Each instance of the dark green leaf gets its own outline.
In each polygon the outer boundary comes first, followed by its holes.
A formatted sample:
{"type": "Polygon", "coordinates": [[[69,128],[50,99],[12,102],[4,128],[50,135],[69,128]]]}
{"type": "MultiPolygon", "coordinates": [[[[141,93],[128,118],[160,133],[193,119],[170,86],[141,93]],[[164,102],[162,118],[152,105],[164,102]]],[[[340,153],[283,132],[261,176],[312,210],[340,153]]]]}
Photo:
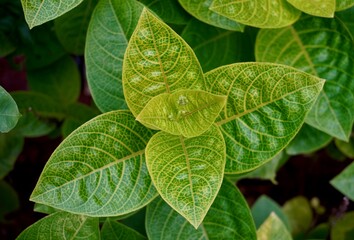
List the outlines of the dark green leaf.
{"type": "Polygon", "coordinates": [[[104,240],[141,240],[146,239],[145,237],[136,231],[118,222],[107,219],[103,225],[101,232],[101,239],[104,240]]]}
{"type": "Polygon", "coordinates": [[[11,53],[16,50],[16,45],[13,41],[13,40],[9,38],[6,34],[6,33],[0,31],[0,57],[3,57],[11,53]]]}
{"type": "MultiPolygon", "coordinates": [[[[17,194],[13,188],[7,182],[0,180],[0,223],[5,220],[5,215],[19,208],[19,200],[17,194]]],[[[1,156],[1,151],[0,154],[1,156]]]]}
{"type": "Polygon", "coordinates": [[[346,157],[354,159],[354,136],[351,136],[349,140],[349,142],[345,142],[338,139],[334,139],[336,140],[334,141],[336,146],[346,157]]]}
{"type": "Polygon", "coordinates": [[[0,133],[4,133],[8,132],[15,127],[18,121],[21,116],[17,105],[16,102],[6,90],[0,86],[0,133]]]}
{"type": "MultiPolygon", "coordinates": [[[[354,7],[352,7],[348,9],[347,10],[336,13],[336,17],[338,17],[345,25],[351,34],[351,35],[354,40],[354,7]]],[[[353,0],[353,4],[354,6],[354,2],[353,0]]]]}
{"type": "Polygon", "coordinates": [[[0,132],[0,179],[1,179],[8,174],[7,173],[11,171],[17,158],[21,152],[23,147],[24,141],[23,137],[17,134],[10,133],[6,134],[1,134],[0,132]]]}

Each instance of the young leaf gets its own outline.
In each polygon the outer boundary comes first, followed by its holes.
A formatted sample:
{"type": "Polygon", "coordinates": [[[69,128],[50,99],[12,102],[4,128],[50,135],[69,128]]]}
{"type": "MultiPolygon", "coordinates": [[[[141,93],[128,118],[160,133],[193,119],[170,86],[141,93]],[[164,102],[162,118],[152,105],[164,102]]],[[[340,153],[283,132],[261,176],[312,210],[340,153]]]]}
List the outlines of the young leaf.
{"type": "Polygon", "coordinates": [[[101,234],[101,239],[104,240],[142,240],[146,239],[145,237],[133,229],[130,228],[118,222],[107,219],[103,225],[102,227],[101,234]]]}
{"type": "Polygon", "coordinates": [[[126,214],[136,210],[148,204],[157,194],[148,173],[145,162],[145,147],[153,132],[135,121],[134,117],[127,111],[115,111],[98,116],[86,123],[76,130],[62,142],[52,155],[48,161],[31,196],[32,201],[44,204],[64,211],[91,216],[114,216],[126,214]]]}
{"type": "Polygon", "coordinates": [[[354,220],[353,222],[354,216],[354,211],[350,211],[352,212],[348,212],[343,216],[337,220],[331,229],[331,239],[342,240],[349,240],[353,238],[354,236],[354,220]]]}
{"type": "Polygon", "coordinates": [[[145,106],[153,97],[165,92],[170,93],[180,89],[203,89],[205,85],[202,69],[193,51],[182,38],[163,22],[156,17],[145,8],[142,13],[137,26],[129,42],[125,55],[123,63],[123,85],[125,98],[130,109],[136,117],[145,106]]]}
{"type": "Polygon", "coordinates": [[[353,201],[354,201],[354,183],[353,185],[354,179],[354,163],[352,163],[341,172],[341,173],[331,180],[331,185],[335,187],[338,190],[345,195],[350,199],[353,201]]]}
{"type": "Polygon", "coordinates": [[[174,135],[181,135],[188,138],[197,136],[209,129],[224,106],[226,101],[226,97],[212,94],[204,91],[196,90],[180,90],[171,94],[165,93],[152,98],[136,118],[140,122],[151,128],[161,130],[174,135]]]}
{"type": "Polygon", "coordinates": [[[271,213],[270,215],[257,231],[257,239],[260,240],[292,240],[291,234],[290,234],[283,223],[275,213],[271,213]]]}
{"type": "Polygon", "coordinates": [[[179,2],[186,11],[187,11],[196,18],[201,21],[219,28],[222,28],[227,30],[238,31],[242,32],[244,29],[244,25],[230,19],[215,12],[210,10],[210,6],[212,5],[212,0],[203,0],[195,1],[183,0],[179,0],[179,2]]]}
{"type": "Polygon", "coordinates": [[[225,144],[221,132],[216,126],[212,125],[210,129],[198,137],[189,138],[185,138],[181,136],[175,136],[164,132],[160,132],[154,135],[150,140],[146,148],[146,156],[147,166],[154,185],[161,196],[167,203],[183,216],[196,228],[200,225],[214,200],[220,188],[223,178],[225,163],[225,144]]]}
{"type": "Polygon", "coordinates": [[[210,8],[213,11],[228,18],[246,25],[248,25],[260,28],[278,28],[290,25],[296,21],[297,21],[300,16],[301,12],[292,6],[284,0],[249,0],[245,1],[233,0],[214,0],[210,8]]]}
{"type": "Polygon", "coordinates": [[[87,69],[87,78],[91,93],[96,105],[102,112],[106,112],[114,110],[127,108],[123,95],[122,82],[122,71],[123,57],[130,38],[135,28],[142,10],[142,5],[136,1],[118,0],[101,0],[97,5],[92,15],[87,34],[85,52],[85,61],[87,69]]]}
{"type": "Polygon", "coordinates": [[[210,87],[211,92],[220,95],[228,95],[227,103],[215,123],[220,127],[225,139],[227,151],[227,158],[225,172],[229,174],[247,172],[261,166],[281,151],[297,133],[304,121],[305,116],[312,106],[324,84],[323,80],[287,66],[267,63],[240,63],[221,67],[206,73],[205,77],[210,87]]]}
{"type": "Polygon", "coordinates": [[[30,29],[34,27],[42,24],[58,17],[69,11],[81,3],[84,0],[61,0],[57,1],[51,0],[40,0],[42,1],[34,0],[21,0],[22,5],[26,21],[30,29]]]}
{"type": "Polygon", "coordinates": [[[24,142],[24,137],[18,134],[14,134],[11,132],[12,133],[4,134],[0,133],[0,180],[4,177],[12,170],[15,163],[23,148],[24,142]]]}
{"type": "Polygon", "coordinates": [[[336,11],[341,11],[349,8],[353,6],[354,6],[354,0],[336,0],[336,11]]]}
{"type": "Polygon", "coordinates": [[[252,217],[246,201],[238,189],[231,182],[224,180],[219,192],[208,212],[202,224],[196,229],[174,210],[160,198],[158,198],[148,205],[146,217],[146,228],[147,234],[150,239],[163,240],[188,240],[201,239],[205,240],[210,239],[233,239],[256,240],[256,231],[252,217]]]}
{"type": "Polygon", "coordinates": [[[0,107],[1,105],[0,112],[0,133],[4,133],[8,132],[15,127],[21,115],[19,112],[16,102],[6,90],[0,86],[0,107]]]}
{"type": "Polygon", "coordinates": [[[17,240],[47,239],[73,239],[71,240],[88,239],[96,240],[100,239],[99,230],[98,218],[92,218],[85,216],[80,215],[76,215],[64,212],[58,212],[51,215],[47,216],[43,218],[26,229],[17,237],[17,240]]]}
{"type": "Polygon", "coordinates": [[[268,62],[274,62],[289,65],[319,77],[327,80],[323,90],[306,118],[306,123],[330,135],[343,140],[347,140],[351,131],[354,119],[354,82],[353,78],[354,72],[354,46],[351,38],[347,30],[338,19],[328,19],[305,16],[292,26],[286,28],[275,30],[261,30],[257,38],[256,49],[256,57],[257,61],[268,62]]]}
{"type": "Polygon", "coordinates": [[[296,0],[286,0],[290,3],[295,7],[300,10],[308,14],[316,16],[323,17],[333,18],[336,6],[336,0],[326,0],[316,1],[296,0]]]}

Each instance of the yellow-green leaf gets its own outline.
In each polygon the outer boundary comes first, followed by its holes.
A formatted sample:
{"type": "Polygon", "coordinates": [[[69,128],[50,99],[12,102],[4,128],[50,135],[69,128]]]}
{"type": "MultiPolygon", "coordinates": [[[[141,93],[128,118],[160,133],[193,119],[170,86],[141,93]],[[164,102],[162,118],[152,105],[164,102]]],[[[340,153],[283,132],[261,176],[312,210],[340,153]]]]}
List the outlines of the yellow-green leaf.
{"type": "Polygon", "coordinates": [[[321,17],[326,17],[330,18],[334,17],[334,14],[336,6],[336,1],[334,0],[313,0],[309,1],[303,0],[286,0],[290,3],[295,7],[300,10],[308,14],[321,17]]]}
{"type": "Polygon", "coordinates": [[[124,93],[128,106],[134,115],[137,116],[145,106],[153,97],[163,93],[170,93],[182,88],[187,89],[203,89],[205,85],[202,69],[193,51],[182,38],[169,27],[145,8],[142,13],[136,28],[129,42],[125,55],[123,63],[123,85],[124,93]]]}
{"type": "Polygon", "coordinates": [[[206,131],[214,122],[221,110],[224,106],[226,101],[226,97],[212,94],[204,91],[196,90],[181,90],[171,94],[167,93],[161,94],[151,99],[145,107],[137,117],[137,120],[149,127],[167,132],[174,135],[182,135],[185,137],[194,137],[199,135],[206,131]]]}
{"type": "Polygon", "coordinates": [[[354,0],[336,0],[336,11],[341,11],[349,8],[353,6],[354,6],[354,0]]]}
{"type": "Polygon", "coordinates": [[[354,211],[351,211],[346,213],[338,219],[336,219],[335,224],[332,226],[331,231],[331,239],[340,240],[349,240],[353,239],[354,235],[354,220],[353,222],[354,216],[354,211]]]}
{"type": "Polygon", "coordinates": [[[227,159],[225,173],[238,173],[247,172],[262,165],[271,159],[283,149],[298,132],[304,121],[305,116],[312,106],[323,86],[324,80],[287,66],[267,63],[239,63],[221,67],[206,73],[205,77],[210,87],[211,93],[228,96],[227,102],[220,115],[216,120],[216,124],[221,127],[227,147],[227,159]]]}
{"type": "Polygon", "coordinates": [[[168,204],[184,217],[196,228],[200,225],[214,200],[220,188],[223,179],[225,163],[225,144],[220,130],[214,124],[210,129],[200,136],[191,138],[186,138],[169,134],[164,132],[160,132],[153,136],[146,147],[146,157],[148,169],[154,185],[161,196],[168,204]]]}
{"type": "Polygon", "coordinates": [[[296,21],[300,17],[301,12],[292,6],[284,0],[248,0],[244,1],[236,0],[214,0],[210,8],[212,10],[235,21],[248,25],[261,28],[278,28],[290,25],[296,21]]]}
{"type": "Polygon", "coordinates": [[[257,231],[257,239],[260,240],[292,240],[291,234],[289,232],[284,224],[274,212],[273,211],[270,215],[257,231]]]}

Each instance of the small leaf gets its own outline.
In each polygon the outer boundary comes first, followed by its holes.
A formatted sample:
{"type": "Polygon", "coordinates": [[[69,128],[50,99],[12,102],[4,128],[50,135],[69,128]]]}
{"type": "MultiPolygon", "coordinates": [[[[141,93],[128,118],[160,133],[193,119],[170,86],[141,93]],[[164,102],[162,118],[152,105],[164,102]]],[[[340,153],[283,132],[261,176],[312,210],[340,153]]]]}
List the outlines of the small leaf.
{"type": "Polygon", "coordinates": [[[327,80],[324,88],[313,107],[307,116],[306,123],[334,137],[347,141],[351,132],[354,119],[354,81],[353,77],[354,73],[354,46],[351,37],[341,21],[336,18],[332,19],[319,18],[308,16],[304,16],[292,26],[286,28],[275,30],[268,30],[262,29],[257,36],[256,51],[256,57],[257,61],[268,62],[274,62],[288,65],[327,80]]]}
{"type": "Polygon", "coordinates": [[[336,0],[336,11],[341,11],[349,8],[353,6],[354,6],[354,0],[336,0]]]}
{"type": "Polygon", "coordinates": [[[23,148],[24,142],[24,138],[18,134],[15,134],[11,132],[12,133],[5,134],[1,134],[0,132],[0,179],[4,178],[13,168],[14,165],[23,148]]]}
{"type": "Polygon", "coordinates": [[[221,132],[214,124],[210,129],[198,137],[188,138],[187,139],[181,136],[175,136],[164,132],[160,132],[154,135],[149,142],[146,148],[146,157],[148,169],[154,185],[164,200],[191,223],[196,228],[200,225],[214,200],[220,188],[222,182],[225,163],[225,144],[221,132]]]}
{"type": "Polygon", "coordinates": [[[209,129],[224,106],[225,105],[226,97],[212,94],[204,91],[192,90],[181,90],[171,94],[167,93],[161,94],[151,99],[137,117],[137,120],[149,127],[167,132],[174,135],[182,135],[188,138],[197,136],[209,129]]]}
{"type": "Polygon", "coordinates": [[[145,8],[142,13],[137,26],[129,42],[125,55],[123,65],[123,80],[124,94],[128,105],[134,116],[137,116],[145,106],[153,97],[163,93],[170,93],[180,89],[203,89],[205,85],[202,69],[193,51],[182,38],[163,22],[156,17],[145,8]]]}
{"type": "Polygon", "coordinates": [[[213,239],[217,240],[222,239],[231,239],[254,240],[256,239],[256,231],[252,217],[246,201],[239,190],[231,182],[224,180],[219,192],[208,212],[202,224],[196,229],[159,197],[147,206],[146,227],[147,234],[150,239],[163,240],[190,240],[201,239],[205,240],[209,239],[213,239]]]}
{"type": "Polygon", "coordinates": [[[179,2],[182,6],[187,11],[196,18],[201,21],[219,28],[221,28],[234,31],[238,31],[242,32],[245,26],[241,24],[228,18],[217,13],[209,9],[212,4],[212,0],[201,0],[197,1],[179,0],[179,2]]]}
{"type": "Polygon", "coordinates": [[[0,112],[0,133],[4,133],[8,132],[15,127],[21,115],[19,112],[16,102],[6,90],[0,86],[0,107],[1,105],[0,112]]]}
{"type": "Polygon", "coordinates": [[[260,240],[292,240],[291,234],[288,231],[283,223],[275,213],[271,213],[270,215],[257,231],[257,239],[260,240]]]}
{"type": "Polygon", "coordinates": [[[84,0],[61,0],[57,1],[51,0],[40,0],[42,1],[34,0],[21,0],[22,5],[26,21],[30,28],[30,29],[34,27],[42,24],[58,17],[69,11],[81,3],[84,0]]]}
{"type": "Polygon", "coordinates": [[[141,240],[146,239],[145,237],[136,231],[118,222],[107,219],[103,225],[102,227],[101,234],[101,239],[104,240],[128,240],[126,239],[133,240],[141,240]]]}
{"type": "Polygon", "coordinates": [[[262,165],[271,159],[283,149],[297,133],[304,121],[305,116],[312,106],[323,86],[324,81],[316,77],[286,66],[266,63],[240,63],[221,67],[206,73],[205,77],[213,94],[228,95],[227,103],[216,121],[224,136],[227,148],[227,159],[225,172],[231,174],[248,172],[262,165]]]}
{"type": "Polygon", "coordinates": [[[333,18],[336,6],[336,1],[334,0],[326,0],[316,1],[296,0],[286,0],[296,8],[308,14],[316,16],[323,17],[333,18]]]}
{"type": "Polygon", "coordinates": [[[331,239],[340,240],[348,240],[353,239],[354,233],[353,235],[354,229],[354,223],[353,218],[354,220],[354,211],[350,211],[352,212],[347,212],[345,215],[338,219],[332,227],[331,230],[331,239]]]}
{"type": "Polygon", "coordinates": [[[87,71],[87,78],[90,90],[95,103],[102,112],[106,112],[114,110],[127,108],[123,95],[122,80],[122,71],[123,59],[129,39],[133,32],[137,23],[142,10],[142,5],[136,1],[118,0],[101,0],[97,5],[92,15],[87,33],[85,52],[85,60],[87,71]]]}
{"type": "Polygon", "coordinates": [[[228,18],[246,25],[252,26],[260,28],[278,28],[290,25],[296,21],[297,21],[300,16],[301,12],[292,6],[284,0],[249,0],[245,1],[235,0],[214,0],[210,8],[213,11],[228,18]]]}
{"type": "Polygon", "coordinates": [[[354,179],[354,162],[347,167],[338,175],[330,181],[331,185],[333,186],[342,193],[347,196],[347,197],[353,201],[354,201],[354,183],[353,185],[354,179]]]}
{"type": "Polygon", "coordinates": [[[63,212],[58,212],[43,218],[32,225],[23,231],[17,238],[17,240],[47,239],[70,239],[74,240],[85,239],[96,240],[100,239],[99,230],[98,218],[91,218],[86,216],[78,215],[74,215],[69,213],[63,212]]]}
{"type": "Polygon", "coordinates": [[[62,142],[49,159],[31,196],[31,201],[44,204],[64,211],[98,217],[123,215],[141,208],[150,202],[157,194],[148,173],[145,162],[145,146],[153,132],[135,121],[134,117],[127,111],[115,111],[98,116],[86,123],[76,130],[62,142]]]}

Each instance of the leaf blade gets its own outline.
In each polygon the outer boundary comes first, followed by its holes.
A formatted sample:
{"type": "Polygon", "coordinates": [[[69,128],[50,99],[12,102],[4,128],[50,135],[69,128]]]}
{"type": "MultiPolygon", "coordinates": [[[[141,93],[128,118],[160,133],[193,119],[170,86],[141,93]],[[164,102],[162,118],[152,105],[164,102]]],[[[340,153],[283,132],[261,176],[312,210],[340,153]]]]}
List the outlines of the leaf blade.
{"type": "Polygon", "coordinates": [[[2,133],[6,133],[8,132],[15,127],[21,115],[18,109],[16,102],[6,90],[0,86],[0,103],[1,107],[0,112],[0,132],[2,133]]]}
{"type": "Polygon", "coordinates": [[[353,163],[348,166],[339,174],[330,181],[330,184],[353,201],[354,201],[354,196],[353,179],[354,179],[353,175],[354,171],[354,163],[353,163]]]}
{"type": "Polygon", "coordinates": [[[323,17],[333,18],[336,6],[336,1],[334,0],[323,0],[320,2],[309,1],[297,0],[286,0],[296,8],[308,14],[316,16],[323,17]]]}
{"type": "Polygon", "coordinates": [[[266,240],[271,239],[278,240],[282,239],[283,240],[292,240],[292,239],[291,235],[277,215],[275,213],[271,213],[270,215],[257,231],[257,239],[262,240],[266,240]]]}

